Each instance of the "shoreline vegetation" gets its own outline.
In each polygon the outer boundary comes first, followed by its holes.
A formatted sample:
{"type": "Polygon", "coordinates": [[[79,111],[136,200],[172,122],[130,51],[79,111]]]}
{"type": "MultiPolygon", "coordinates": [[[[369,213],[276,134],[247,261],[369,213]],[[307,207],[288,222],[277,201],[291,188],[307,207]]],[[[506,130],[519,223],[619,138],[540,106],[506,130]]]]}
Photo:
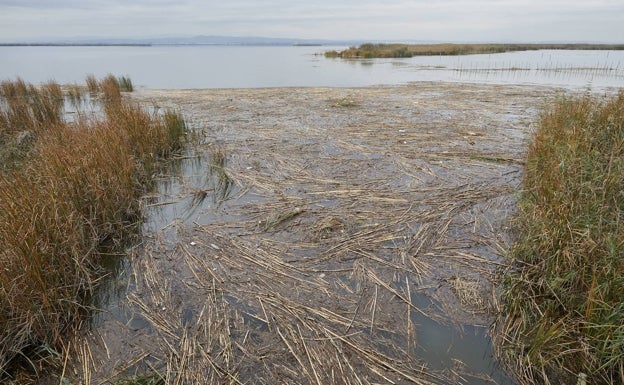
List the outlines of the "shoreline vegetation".
{"type": "Polygon", "coordinates": [[[150,113],[123,98],[121,90],[132,90],[131,79],[111,75],[100,81],[91,76],[87,78],[87,86],[71,85],[66,91],[53,81],[36,87],[21,80],[0,82],[0,241],[0,381],[8,380],[23,383],[37,382],[37,378],[49,368],[62,366],[61,357],[67,357],[67,339],[92,313],[92,300],[108,272],[100,264],[106,254],[123,255],[125,242],[137,235],[142,213],[140,198],[150,188],[152,179],[163,161],[181,150],[185,140],[186,126],[181,116],[174,112],[150,113]],[[64,107],[68,104],[78,104],[98,104],[96,112],[75,112],[70,119],[64,107]]]}
{"type": "Polygon", "coordinates": [[[450,43],[436,44],[379,44],[367,43],[356,47],[351,47],[342,51],[326,51],[323,55],[327,58],[357,59],[362,58],[366,59],[371,58],[408,58],[416,56],[446,56],[480,54],[489,54],[520,51],[543,50],[624,50],[624,44],[454,44],[450,43]]]}
{"type": "Polygon", "coordinates": [[[582,383],[603,384],[624,383],[624,305],[622,301],[624,290],[624,228],[622,214],[624,205],[624,90],[617,95],[605,100],[589,96],[560,100],[544,113],[529,147],[517,221],[519,237],[512,249],[513,267],[503,286],[502,302],[504,307],[501,321],[503,325],[502,353],[523,384],[544,383],[582,383]]]}

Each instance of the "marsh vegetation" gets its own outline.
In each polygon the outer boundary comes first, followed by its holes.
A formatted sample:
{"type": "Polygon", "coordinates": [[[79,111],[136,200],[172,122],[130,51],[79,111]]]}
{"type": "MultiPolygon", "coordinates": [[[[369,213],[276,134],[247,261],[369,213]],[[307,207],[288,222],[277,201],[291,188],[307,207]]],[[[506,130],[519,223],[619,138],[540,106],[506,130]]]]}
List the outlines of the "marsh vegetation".
{"type": "Polygon", "coordinates": [[[591,384],[624,383],[624,306],[621,299],[624,288],[624,230],[622,214],[624,201],[624,91],[607,99],[587,96],[561,99],[543,113],[529,149],[517,223],[520,231],[519,239],[512,249],[515,264],[504,284],[503,352],[524,383],[572,383],[583,377],[591,384]]]}
{"type": "MultiPolygon", "coordinates": [[[[111,75],[99,81],[91,77],[87,78],[88,89],[101,105],[101,110],[95,114],[79,112],[69,121],[64,110],[66,94],[59,85],[52,82],[37,86],[18,80],[1,82],[0,88],[0,210],[0,378],[24,383],[36,381],[41,371],[54,365],[62,366],[60,358],[66,356],[67,338],[91,313],[91,299],[101,283],[106,272],[100,265],[103,247],[110,253],[123,253],[123,242],[136,233],[142,216],[139,197],[148,189],[159,162],[180,150],[184,142],[184,125],[181,117],[175,114],[162,116],[150,113],[123,98],[119,80],[111,75]]],[[[77,104],[86,88],[70,86],[67,93],[70,103],[77,104]]]]}
{"type": "Polygon", "coordinates": [[[355,47],[351,47],[342,51],[328,51],[324,53],[325,57],[330,58],[341,58],[345,59],[362,58],[407,58],[415,56],[436,56],[440,55],[447,56],[477,54],[488,54],[519,51],[540,50],[624,50],[624,45],[591,44],[453,44],[449,43],[439,44],[379,44],[368,43],[355,47]]]}

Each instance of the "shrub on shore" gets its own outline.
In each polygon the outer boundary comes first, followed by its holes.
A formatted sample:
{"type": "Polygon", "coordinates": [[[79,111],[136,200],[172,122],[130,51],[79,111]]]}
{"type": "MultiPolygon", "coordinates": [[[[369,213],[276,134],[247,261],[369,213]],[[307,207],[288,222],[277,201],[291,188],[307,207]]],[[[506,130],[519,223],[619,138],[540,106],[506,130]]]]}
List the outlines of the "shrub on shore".
{"type": "Polygon", "coordinates": [[[32,131],[36,137],[22,160],[0,168],[0,378],[18,358],[26,362],[36,361],[31,355],[40,350],[55,350],[63,345],[62,339],[88,312],[88,299],[93,293],[102,270],[99,266],[99,247],[117,242],[133,229],[141,218],[139,198],[146,188],[156,162],[182,148],[186,126],[178,114],[170,112],[163,116],[151,114],[121,98],[118,85],[113,76],[99,82],[105,113],[101,118],[89,121],[79,119],[71,123],[63,121],[63,96],[59,85],[51,82],[38,88],[20,81],[0,84],[0,136],[5,137],[16,132],[32,131]]]}
{"type": "Polygon", "coordinates": [[[599,101],[588,96],[573,100],[561,100],[548,112],[543,115],[528,152],[525,177],[518,221],[520,234],[513,251],[516,269],[504,285],[504,327],[503,352],[525,383],[560,381],[568,375],[573,384],[576,376],[587,377],[587,383],[598,384],[624,383],[624,274],[624,90],[618,96],[606,101],[599,101]]]}

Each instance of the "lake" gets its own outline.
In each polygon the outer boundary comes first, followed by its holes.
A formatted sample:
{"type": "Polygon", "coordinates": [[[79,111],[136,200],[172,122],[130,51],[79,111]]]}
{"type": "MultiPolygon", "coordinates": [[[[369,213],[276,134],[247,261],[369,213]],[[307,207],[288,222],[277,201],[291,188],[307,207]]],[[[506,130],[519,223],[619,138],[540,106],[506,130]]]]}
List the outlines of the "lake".
{"type": "Polygon", "coordinates": [[[322,53],[328,50],[340,50],[347,47],[311,46],[148,46],[74,47],[26,46],[22,47],[0,47],[0,80],[10,80],[20,77],[28,82],[37,83],[54,80],[60,83],[83,83],[86,75],[92,74],[99,78],[109,74],[129,76],[137,87],[173,89],[180,88],[241,88],[319,86],[354,87],[377,85],[393,85],[424,81],[434,81],[509,84],[536,84],[575,88],[602,89],[612,87],[624,87],[624,51],[561,51],[549,50],[461,56],[435,56],[398,59],[366,59],[358,60],[326,59],[322,53]]]}

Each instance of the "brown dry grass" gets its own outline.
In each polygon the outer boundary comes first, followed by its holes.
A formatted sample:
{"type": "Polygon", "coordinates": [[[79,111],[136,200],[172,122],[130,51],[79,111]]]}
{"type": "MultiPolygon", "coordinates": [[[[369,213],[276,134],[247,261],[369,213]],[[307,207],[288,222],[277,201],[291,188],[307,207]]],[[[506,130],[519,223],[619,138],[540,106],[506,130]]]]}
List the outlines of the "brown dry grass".
{"type": "MultiPolygon", "coordinates": [[[[3,380],[7,372],[23,383],[38,380],[38,371],[54,363],[65,347],[68,334],[90,315],[91,298],[104,273],[99,264],[101,246],[118,245],[136,231],[141,214],[139,198],[151,177],[155,161],[179,146],[182,140],[169,141],[171,128],[164,119],[151,115],[121,99],[106,97],[106,116],[92,121],[79,119],[70,124],[63,119],[63,95],[58,84],[50,83],[37,87],[19,81],[1,83],[0,116],[3,120],[3,134],[10,135],[16,132],[31,132],[33,139],[18,160],[4,166],[0,174],[0,296],[0,376],[3,380]]],[[[104,81],[101,87],[114,95],[114,84],[104,81]]]]}

